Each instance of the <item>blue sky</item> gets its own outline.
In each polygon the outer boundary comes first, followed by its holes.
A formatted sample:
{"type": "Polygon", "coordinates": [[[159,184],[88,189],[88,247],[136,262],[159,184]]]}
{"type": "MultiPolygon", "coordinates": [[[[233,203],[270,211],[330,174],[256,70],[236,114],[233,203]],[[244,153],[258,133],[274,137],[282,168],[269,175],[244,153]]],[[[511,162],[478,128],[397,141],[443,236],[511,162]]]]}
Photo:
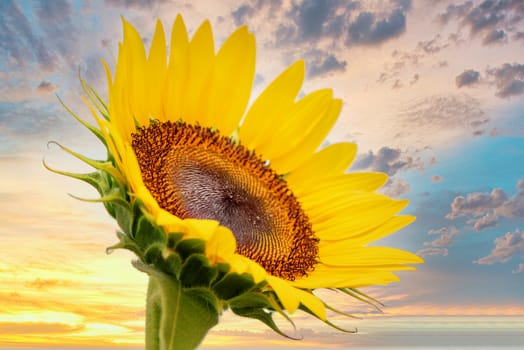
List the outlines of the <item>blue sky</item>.
{"type": "MultiPolygon", "coordinates": [[[[52,139],[90,156],[104,157],[103,148],[64,111],[56,95],[79,115],[91,118],[82,101],[78,72],[105,97],[105,78],[99,59],[106,59],[112,68],[121,36],[121,14],[140,30],[146,45],[150,42],[156,18],[162,19],[167,34],[176,14],[182,13],[191,34],[205,18],[211,21],[217,46],[239,25],[246,23],[257,39],[257,73],[252,96],[256,96],[277,74],[296,59],[304,58],[308,70],[303,92],[329,86],[344,102],[342,113],[327,142],[350,141],[358,143],[359,155],[350,170],[371,170],[387,172],[391,179],[382,191],[394,197],[411,199],[406,212],[417,216],[417,222],[381,243],[420,253],[427,261],[415,272],[403,273],[401,282],[385,287],[370,288],[368,292],[387,303],[386,314],[393,316],[450,315],[524,315],[524,59],[524,2],[515,0],[459,1],[362,0],[352,1],[263,0],[182,2],[165,0],[47,1],[4,1],[0,1],[0,216],[3,223],[0,232],[4,247],[0,256],[0,300],[0,325],[12,331],[10,341],[45,343],[47,329],[64,329],[64,340],[87,343],[85,334],[110,335],[131,344],[140,342],[143,278],[129,269],[130,256],[119,252],[106,257],[104,248],[114,242],[114,225],[101,208],[69,198],[66,193],[95,197],[95,193],[82,185],[46,172],[41,163],[43,158],[57,168],[75,171],[86,168],[46,143],[52,139]],[[102,322],[98,313],[74,309],[74,303],[63,303],[60,298],[86,300],[93,310],[104,310],[112,294],[105,288],[134,289],[125,298],[126,312],[102,322]],[[71,329],[65,324],[75,324],[85,331],[71,329]],[[48,298],[46,303],[34,301],[48,298]]],[[[373,312],[351,302],[336,299],[342,309],[374,317],[373,312]]],[[[241,324],[231,320],[230,330],[241,324]]]]}

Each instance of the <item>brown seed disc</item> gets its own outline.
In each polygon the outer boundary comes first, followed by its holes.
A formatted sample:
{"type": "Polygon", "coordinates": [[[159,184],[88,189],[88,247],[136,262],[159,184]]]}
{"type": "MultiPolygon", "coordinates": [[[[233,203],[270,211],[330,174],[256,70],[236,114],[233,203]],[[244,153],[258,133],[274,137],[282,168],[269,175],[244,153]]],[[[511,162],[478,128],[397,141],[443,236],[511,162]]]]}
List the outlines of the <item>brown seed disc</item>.
{"type": "Polygon", "coordinates": [[[162,208],[181,218],[212,219],[231,229],[237,241],[237,252],[259,263],[272,275],[290,280],[307,275],[317,261],[319,239],[314,236],[308,218],[284,180],[253,152],[210,129],[178,122],[153,122],[150,126],[140,128],[132,136],[132,146],[136,154],[145,185],[162,208]]]}

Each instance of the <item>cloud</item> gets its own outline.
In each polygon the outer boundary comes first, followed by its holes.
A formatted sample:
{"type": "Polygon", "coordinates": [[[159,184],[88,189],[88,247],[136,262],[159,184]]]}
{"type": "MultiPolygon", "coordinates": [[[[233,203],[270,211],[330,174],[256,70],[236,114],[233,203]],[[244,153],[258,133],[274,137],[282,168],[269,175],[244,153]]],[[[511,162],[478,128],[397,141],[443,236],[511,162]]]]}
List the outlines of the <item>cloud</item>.
{"type": "Polygon", "coordinates": [[[170,0],[105,0],[105,4],[115,7],[120,7],[141,10],[148,10],[154,7],[159,4],[163,4],[168,2],[170,0]]]}
{"type": "Polygon", "coordinates": [[[454,225],[449,227],[442,227],[438,229],[433,229],[428,231],[428,235],[438,235],[440,236],[432,241],[423,243],[424,246],[436,247],[451,246],[454,242],[454,237],[460,234],[460,232],[454,225]]]}
{"type": "Polygon", "coordinates": [[[461,26],[469,29],[470,37],[483,36],[482,44],[485,45],[502,42],[506,40],[508,32],[513,32],[524,19],[524,3],[520,0],[488,0],[476,3],[468,1],[458,5],[452,4],[447,7],[445,11],[437,17],[441,24],[446,24],[457,19],[461,26]]]}
{"type": "Polygon", "coordinates": [[[448,234],[442,234],[441,236],[434,240],[430,242],[424,242],[423,245],[426,246],[439,247],[452,245],[454,241],[453,236],[454,235],[448,234]]]}
{"type": "Polygon", "coordinates": [[[519,264],[516,269],[511,272],[514,274],[520,273],[524,272],[524,263],[519,263],[519,264]]]}
{"type": "Polygon", "coordinates": [[[456,235],[460,233],[460,232],[455,226],[451,226],[449,227],[442,227],[438,229],[432,229],[428,231],[429,236],[430,235],[441,234],[445,234],[456,235]]]}
{"type": "Polygon", "coordinates": [[[390,179],[387,185],[382,189],[381,188],[381,193],[394,198],[398,198],[407,193],[411,190],[411,186],[406,181],[402,179],[398,179],[394,178],[395,179],[390,179]]]}
{"type": "Polygon", "coordinates": [[[467,221],[467,224],[473,224],[473,229],[478,232],[479,231],[489,228],[497,226],[499,221],[498,216],[492,213],[488,213],[483,216],[479,218],[477,218],[471,219],[467,221]]]}
{"type": "Polygon", "coordinates": [[[502,189],[496,188],[489,193],[483,193],[477,192],[468,194],[467,197],[459,196],[455,197],[451,205],[451,213],[447,214],[445,218],[453,219],[470,214],[476,216],[484,215],[488,211],[499,207],[509,199],[506,194],[502,189]]]}
{"type": "Polygon", "coordinates": [[[321,50],[310,50],[305,56],[308,62],[308,73],[310,78],[325,75],[334,72],[345,72],[347,64],[347,62],[338,60],[334,55],[321,50]]]}
{"type": "Polygon", "coordinates": [[[486,120],[485,112],[480,108],[480,101],[466,94],[449,94],[447,95],[434,95],[413,99],[406,104],[400,106],[396,116],[396,124],[391,126],[400,136],[409,136],[412,134],[423,147],[432,142],[441,143],[443,138],[461,135],[472,130],[471,122],[486,120]]]}
{"type": "Polygon", "coordinates": [[[379,44],[388,40],[400,36],[406,29],[406,17],[402,9],[397,9],[385,18],[379,19],[373,12],[361,12],[355,20],[355,21],[350,24],[347,33],[347,37],[345,42],[348,47],[356,45],[370,45],[379,44]]]}
{"type": "Polygon", "coordinates": [[[433,54],[438,52],[448,47],[449,47],[449,43],[441,43],[441,35],[437,34],[433,39],[425,41],[420,41],[417,45],[417,49],[422,50],[424,53],[429,54],[433,54]]]}
{"type": "Polygon", "coordinates": [[[236,25],[239,26],[245,23],[247,18],[252,15],[256,12],[254,7],[249,4],[246,3],[239,6],[238,8],[231,12],[231,14],[234,19],[236,25]]]}
{"type": "Polygon", "coordinates": [[[402,156],[401,149],[395,149],[385,146],[378,150],[376,154],[371,150],[364,154],[358,156],[353,166],[354,169],[359,170],[364,169],[386,173],[390,176],[394,176],[397,172],[413,168],[421,168],[422,164],[419,160],[415,160],[411,157],[407,156],[402,156]]]}
{"type": "MultiPolygon", "coordinates": [[[[300,45],[306,42],[317,42],[322,39],[330,39],[332,45],[338,47],[341,41],[348,47],[376,45],[397,37],[406,31],[406,13],[411,7],[411,0],[390,0],[383,3],[379,11],[365,2],[361,1],[327,0],[305,0],[293,2],[289,10],[281,4],[278,12],[286,11],[284,16],[292,21],[285,21],[274,30],[275,46],[279,47],[285,45],[300,45]]],[[[250,1],[237,7],[231,14],[236,23],[241,23],[247,16],[251,16],[262,6],[263,2],[250,1]]],[[[274,16],[275,10],[268,15],[274,16]]]]}
{"type": "Polygon", "coordinates": [[[509,198],[507,194],[502,189],[498,188],[493,189],[490,193],[477,192],[468,194],[466,197],[462,196],[456,196],[451,204],[451,212],[446,215],[446,218],[453,220],[459,217],[472,216],[466,223],[473,225],[473,228],[477,231],[496,226],[500,217],[508,218],[512,219],[517,218],[524,218],[524,180],[520,180],[517,184],[517,191],[513,197],[509,198]]]}
{"type": "Polygon", "coordinates": [[[425,256],[447,256],[448,254],[448,249],[446,248],[425,248],[427,249],[418,250],[416,254],[422,257],[425,256]]]}
{"type": "Polygon", "coordinates": [[[497,237],[494,241],[495,246],[489,255],[474,261],[474,263],[484,265],[491,265],[498,262],[503,263],[509,261],[512,257],[516,256],[522,252],[524,252],[524,231],[515,230],[514,232],[509,232],[504,235],[505,236],[497,237]]]}
{"type": "Polygon", "coordinates": [[[53,92],[56,88],[56,86],[50,82],[44,80],[38,85],[37,90],[42,93],[49,93],[53,92]]]}
{"type": "Polygon", "coordinates": [[[501,66],[494,68],[488,68],[486,71],[488,78],[491,78],[490,84],[496,86],[496,96],[503,98],[508,98],[510,97],[524,94],[524,64],[512,63],[506,63],[501,66]]]}
{"type": "Polygon", "coordinates": [[[431,177],[431,181],[435,183],[437,182],[441,182],[443,180],[442,176],[436,175],[435,175],[431,177]]]}
{"type": "Polygon", "coordinates": [[[488,45],[502,43],[506,41],[507,37],[507,36],[504,30],[493,30],[484,38],[482,42],[484,45],[488,45]]]}
{"type": "Polygon", "coordinates": [[[480,73],[477,71],[470,69],[469,69],[458,75],[455,79],[456,86],[459,88],[466,86],[470,86],[475,84],[479,82],[480,77],[480,73]]]}
{"type": "Polygon", "coordinates": [[[35,34],[27,17],[21,10],[18,3],[10,0],[0,1],[0,11],[2,14],[2,21],[0,21],[0,50],[3,56],[7,58],[6,62],[14,67],[24,67],[29,65],[35,61],[45,70],[52,70],[55,66],[56,62],[44,43],[47,42],[35,34]]]}

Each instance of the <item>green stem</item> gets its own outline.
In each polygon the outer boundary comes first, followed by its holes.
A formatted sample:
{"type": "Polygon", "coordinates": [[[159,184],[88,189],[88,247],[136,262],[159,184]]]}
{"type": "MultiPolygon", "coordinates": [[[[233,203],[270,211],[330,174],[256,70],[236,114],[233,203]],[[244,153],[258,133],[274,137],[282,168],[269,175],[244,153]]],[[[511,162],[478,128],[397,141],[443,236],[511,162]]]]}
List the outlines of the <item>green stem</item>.
{"type": "Polygon", "coordinates": [[[141,270],[148,273],[150,277],[146,305],[146,350],[195,350],[205,337],[209,330],[218,323],[218,302],[213,294],[209,289],[201,287],[193,288],[183,288],[180,281],[173,277],[148,266],[141,266],[141,270]]]}

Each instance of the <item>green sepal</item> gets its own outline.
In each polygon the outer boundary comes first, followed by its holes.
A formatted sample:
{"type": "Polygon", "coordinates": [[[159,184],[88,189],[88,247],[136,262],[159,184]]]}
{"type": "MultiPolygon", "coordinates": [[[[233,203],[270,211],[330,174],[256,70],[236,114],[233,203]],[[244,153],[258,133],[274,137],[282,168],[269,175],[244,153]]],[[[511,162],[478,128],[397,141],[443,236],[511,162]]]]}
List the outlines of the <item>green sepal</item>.
{"type": "Polygon", "coordinates": [[[138,220],[136,220],[135,229],[133,229],[133,236],[138,245],[144,249],[155,243],[159,243],[165,246],[166,240],[166,236],[163,230],[158,226],[154,224],[150,221],[144,216],[139,216],[138,220]]]}
{"type": "Polygon", "coordinates": [[[134,236],[132,235],[133,229],[133,225],[135,218],[133,214],[132,209],[128,202],[126,202],[126,205],[118,205],[121,203],[114,203],[117,204],[113,206],[114,216],[118,224],[122,231],[132,238],[134,236]]]}
{"type": "Polygon", "coordinates": [[[218,274],[216,267],[211,266],[206,256],[202,254],[191,254],[185,261],[182,267],[180,275],[180,280],[183,286],[187,287],[198,286],[208,286],[214,281],[218,274]]]}
{"type": "Polygon", "coordinates": [[[97,137],[107,149],[107,142],[104,137],[102,133],[99,129],[92,125],[87,122],[75,114],[63,101],[58,95],[56,95],[58,99],[61,104],[71,116],[72,116],[81,124],[85,127],[97,137]]]}
{"type": "Polygon", "coordinates": [[[198,239],[183,239],[178,242],[175,247],[176,250],[184,260],[193,254],[204,254],[205,250],[205,241],[198,239]]]}
{"type": "MultiPolygon", "coordinates": [[[[296,338],[289,335],[280,330],[273,319],[273,313],[270,311],[266,311],[266,309],[273,309],[273,302],[268,297],[268,296],[262,293],[248,292],[234,298],[229,301],[228,304],[232,311],[236,314],[240,316],[259,320],[265,324],[275,332],[289,339],[297,340],[301,338],[296,338]]],[[[294,323],[288,318],[286,318],[292,325],[295,329],[294,323]]]]}
{"type": "Polygon", "coordinates": [[[75,173],[58,170],[51,167],[45,162],[45,158],[41,161],[43,165],[47,170],[59,175],[61,175],[76,179],[87,183],[93,187],[98,191],[101,196],[108,190],[108,186],[107,182],[103,178],[100,172],[96,171],[91,173],[75,173]]]}
{"type": "Polygon", "coordinates": [[[331,327],[337,330],[341,331],[345,333],[357,333],[359,329],[355,328],[354,330],[350,330],[342,328],[341,327],[334,324],[328,320],[327,319],[325,320],[319,319],[314,312],[313,312],[302,304],[300,304],[299,309],[315,317],[331,327]]]}
{"type": "Polygon", "coordinates": [[[182,240],[183,236],[183,234],[181,233],[169,233],[168,232],[167,237],[166,247],[170,249],[174,250],[177,244],[182,240]]]}
{"type": "Polygon", "coordinates": [[[142,257],[143,255],[141,248],[126,234],[122,232],[118,231],[116,233],[119,240],[119,242],[111,246],[106,248],[106,252],[107,254],[111,254],[115,249],[126,249],[131,251],[135,253],[137,256],[142,257]]]}
{"type": "Polygon", "coordinates": [[[137,261],[133,263],[137,269],[146,273],[150,276],[147,300],[146,315],[146,350],[191,350],[196,349],[211,328],[217,324],[220,306],[216,296],[206,288],[194,288],[184,289],[180,281],[173,277],[160,271],[152,266],[137,261]]]}
{"type": "Polygon", "coordinates": [[[103,115],[106,120],[109,120],[109,112],[107,106],[103,100],[98,94],[94,88],[82,78],[79,69],[78,74],[79,80],[84,91],[87,95],[89,99],[100,113],[103,115]]]}
{"type": "Polygon", "coordinates": [[[237,296],[252,289],[255,285],[254,281],[252,276],[246,273],[242,274],[233,273],[229,273],[215,283],[212,288],[215,293],[221,299],[228,300],[237,296]]]}
{"type": "Polygon", "coordinates": [[[339,288],[335,289],[338,290],[350,296],[371,306],[382,313],[382,308],[381,310],[380,306],[385,306],[381,302],[377,300],[354,288],[339,288]]]}
{"type": "Polygon", "coordinates": [[[89,165],[98,170],[103,171],[107,173],[112,176],[115,180],[121,184],[125,184],[125,180],[119,171],[114,166],[112,162],[107,161],[103,161],[91,159],[80,154],[54,141],[49,141],[47,145],[54,144],[60,148],[67,153],[89,165]]]}

